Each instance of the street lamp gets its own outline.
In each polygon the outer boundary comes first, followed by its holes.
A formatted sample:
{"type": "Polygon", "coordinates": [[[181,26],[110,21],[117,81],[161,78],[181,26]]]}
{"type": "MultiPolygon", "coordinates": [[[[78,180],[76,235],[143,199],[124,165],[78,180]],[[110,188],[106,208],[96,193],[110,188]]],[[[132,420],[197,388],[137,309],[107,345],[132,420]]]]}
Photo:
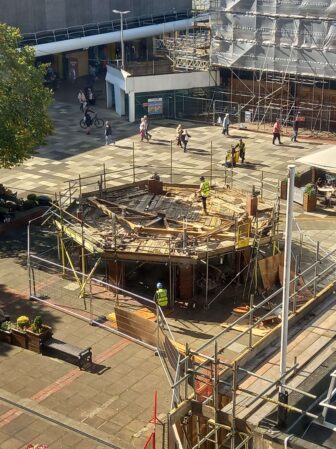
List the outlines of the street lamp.
{"type": "Polygon", "coordinates": [[[114,8],[113,13],[118,14],[120,14],[120,19],[121,27],[120,25],[121,39],[121,69],[124,69],[125,64],[125,60],[123,34],[123,15],[130,13],[130,11],[123,11],[115,10],[114,8]]]}

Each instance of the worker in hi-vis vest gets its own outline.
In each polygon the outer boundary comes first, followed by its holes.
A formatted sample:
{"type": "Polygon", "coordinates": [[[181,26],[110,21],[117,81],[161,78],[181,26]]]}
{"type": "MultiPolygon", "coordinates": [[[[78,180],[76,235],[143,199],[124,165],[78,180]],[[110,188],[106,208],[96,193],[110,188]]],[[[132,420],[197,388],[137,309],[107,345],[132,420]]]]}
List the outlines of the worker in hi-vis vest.
{"type": "Polygon", "coordinates": [[[155,293],[155,300],[156,304],[162,308],[164,308],[168,307],[168,298],[167,289],[163,288],[163,286],[161,282],[158,282],[156,286],[157,288],[156,292],[155,293]]]}
{"type": "Polygon", "coordinates": [[[202,201],[203,209],[205,214],[208,214],[207,209],[207,198],[209,197],[210,191],[210,185],[209,181],[205,180],[204,176],[201,176],[200,179],[201,182],[199,192],[202,201]]]}

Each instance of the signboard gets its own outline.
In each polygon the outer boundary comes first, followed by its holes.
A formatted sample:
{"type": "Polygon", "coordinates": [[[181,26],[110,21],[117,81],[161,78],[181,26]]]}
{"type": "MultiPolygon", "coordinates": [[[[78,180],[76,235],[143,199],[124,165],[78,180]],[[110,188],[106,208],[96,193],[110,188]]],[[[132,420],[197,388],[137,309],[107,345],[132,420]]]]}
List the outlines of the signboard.
{"type": "Polygon", "coordinates": [[[245,122],[250,123],[251,123],[252,119],[252,111],[244,111],[245,115],[245,122]]]}
{"type": "Polygon", "coordinates": [[[303,202],[304,188],[302,188],[294,187],[293,197],[293,201],[298,204],[303,205],[303,202]]]}
{"type": "Polygon", "coordinates": [[[161,98],[155,98],[151,99],[148,99],[148,115],[163,114],[163,99],[161,98]]]}

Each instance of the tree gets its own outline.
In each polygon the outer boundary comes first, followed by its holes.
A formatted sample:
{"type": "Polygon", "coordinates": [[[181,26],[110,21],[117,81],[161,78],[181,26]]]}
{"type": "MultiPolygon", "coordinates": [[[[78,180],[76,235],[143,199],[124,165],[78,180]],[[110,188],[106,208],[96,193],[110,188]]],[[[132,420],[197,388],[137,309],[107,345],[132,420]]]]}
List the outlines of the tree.
{"type": "Polygon", "coordinates": [[[35,57],[34,48],[26,46],[19,49],[21,38],[19,29],[0,23],[0,167],[11,168],[32,157],[36,152],[36,148],[45,142],[45,138],[51,134],[53,128],[48,113],[48,108],[52,101],[52,92],[43,85],[47,66],[34,67],[35,57]]]}

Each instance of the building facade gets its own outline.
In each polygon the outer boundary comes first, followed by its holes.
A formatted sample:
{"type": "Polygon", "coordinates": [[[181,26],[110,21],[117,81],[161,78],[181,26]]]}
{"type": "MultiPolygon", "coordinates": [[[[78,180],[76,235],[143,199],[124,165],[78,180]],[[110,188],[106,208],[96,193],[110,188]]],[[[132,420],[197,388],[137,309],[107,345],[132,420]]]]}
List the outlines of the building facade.
{"type": "Polygon", "coordinates": [[[336,111],[335,107],[336,93],[336,0],[210,0],[209,8],[212,37],[210,63],[221,71],[222,84],[227,89],[230,100],[235,103],[243,116],[245,110],[252,119],[260,123],[271,122],[277,118],[290,125],[299,111],[305,127],[314,131],[336,132],[336,111]]]}
{"type": "Polygon", "coordinates": [[[88,24],[93,24],[106,21],[114,20],[116,16],[112,11],[114,10],[130,10],[129,18],[147,17],[176,12],[179,12],[191,9],[191,0],[167,0],[163,2],[152,0],[13,0],[9,2],[6,0],[0,0],[0,6],[1,10],[0,17],[1,21],[13,26],[19,27],[22,33],[33,33],[88,24]]]}

